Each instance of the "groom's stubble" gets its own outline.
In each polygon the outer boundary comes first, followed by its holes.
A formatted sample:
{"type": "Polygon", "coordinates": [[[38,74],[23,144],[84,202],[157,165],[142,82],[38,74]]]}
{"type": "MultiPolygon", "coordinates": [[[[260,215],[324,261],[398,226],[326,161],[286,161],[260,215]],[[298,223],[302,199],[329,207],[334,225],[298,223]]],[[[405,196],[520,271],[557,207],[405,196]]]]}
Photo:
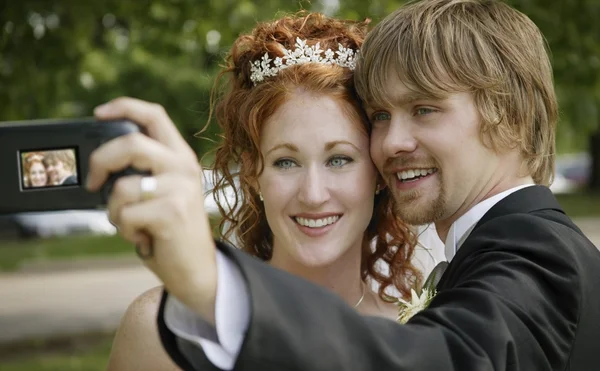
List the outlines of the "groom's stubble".
{"type": "Polygon", "coordinates": [[[438,170],[436,178],[437,188],[434,192],[428,192],[420,188],[408,191],[399,191],[395,189],[393,185],[388,185],[392,194],[395,203],[396,215],[405,222],[411,225],[423,225],[436,222],[444,218],[446,213],[447,197],[442,176],[438,170]]]}

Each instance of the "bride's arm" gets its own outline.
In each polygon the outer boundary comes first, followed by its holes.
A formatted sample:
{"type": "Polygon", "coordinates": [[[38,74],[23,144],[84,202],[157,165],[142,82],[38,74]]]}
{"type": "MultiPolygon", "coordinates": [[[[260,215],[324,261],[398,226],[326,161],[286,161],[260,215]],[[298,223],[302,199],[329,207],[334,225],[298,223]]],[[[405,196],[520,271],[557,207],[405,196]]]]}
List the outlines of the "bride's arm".
{"type": "Polygon", "coordinates": [[[139,370],[150,371],[154,370],[169,371],[181,370],[173,362],[167,354],[161,344],[156,326],[156,319],[163,287],[157,287],[147,291],[135,299],[129,306],[121,321],[112,346],[107,371],[132,371],[139,370]]]}

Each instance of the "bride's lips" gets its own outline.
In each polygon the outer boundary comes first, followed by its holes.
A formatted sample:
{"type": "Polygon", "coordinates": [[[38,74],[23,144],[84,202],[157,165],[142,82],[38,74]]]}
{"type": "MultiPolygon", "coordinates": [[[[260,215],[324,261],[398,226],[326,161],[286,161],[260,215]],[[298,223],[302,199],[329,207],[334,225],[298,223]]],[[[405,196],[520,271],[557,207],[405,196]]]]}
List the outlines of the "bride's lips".
{"type": "Polygon", "coordinates": [[[326,234],[335,227],[343,215],[340,213],[301,213],[293,216],[291,218],[300,231],[310,237],[317,237],[326,234]]]}

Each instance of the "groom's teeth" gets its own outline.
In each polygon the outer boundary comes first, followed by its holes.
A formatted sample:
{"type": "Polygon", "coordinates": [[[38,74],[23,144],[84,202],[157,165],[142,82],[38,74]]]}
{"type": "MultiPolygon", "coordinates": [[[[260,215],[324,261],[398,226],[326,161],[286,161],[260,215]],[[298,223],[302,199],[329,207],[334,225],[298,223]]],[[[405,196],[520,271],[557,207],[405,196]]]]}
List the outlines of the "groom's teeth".
{"type": "Polygon", "coordinates": [[[331,217],[316,219],[312,219],[297,217],[295,217],[296,222],[301,225],[304,226],[311,228],[317,228],[332,224],[336,222],[339,218],[339,216],[331,216],[331,217]]]}
{"type": "Polygon", "coordinates": [[[432,168],[428,169],[413,169],[402,171],[397,173],[397,178],[402,181],[408,181],[434,173],[436,170],[435,168],[432,168]]]}

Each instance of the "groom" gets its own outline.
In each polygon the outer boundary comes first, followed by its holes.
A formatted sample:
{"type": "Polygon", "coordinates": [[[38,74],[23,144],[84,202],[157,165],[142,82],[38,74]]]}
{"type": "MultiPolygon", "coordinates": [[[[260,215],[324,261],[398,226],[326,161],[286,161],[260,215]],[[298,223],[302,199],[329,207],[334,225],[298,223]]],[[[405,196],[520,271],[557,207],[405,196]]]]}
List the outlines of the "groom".
{"type": "MultiPolygon", "coordinates": [[[[205,267],[217,264],[218,288],[192,290],[167,288],[174,293],[194,292],[204,298],[208,309],[192,311],[181,304],[195,299],[164,295],[158,321],[163,344],[173,359],[184,369],[198,369],[213,365],[230,370],[461,370],[591,370],[600,364],[597,342],[600,335],[600,253],[564,213],[547,186],[553,177],[557,110],[550,64],[541,32],[527,17],[502,3],[490,0],[425,0],[402,7],[378,24],[366,39],[356,71],[356,83],[372,124],[371,155],[397,203],[402,219],[413,224],[435,223],[450,263],[437,286],[438,292],[427,309],[415,315],[406,325],[360,315],[326,291],[270,267],[220,243],[216,261],[206,258],[205,267]],[[216,323],[216,330],[201,319],[216,323]],[[211,363],[200,362],[205,355],[211,363]]],[[[180,282],[181,287],[193,287],[192,282],[180,282]]]]}

